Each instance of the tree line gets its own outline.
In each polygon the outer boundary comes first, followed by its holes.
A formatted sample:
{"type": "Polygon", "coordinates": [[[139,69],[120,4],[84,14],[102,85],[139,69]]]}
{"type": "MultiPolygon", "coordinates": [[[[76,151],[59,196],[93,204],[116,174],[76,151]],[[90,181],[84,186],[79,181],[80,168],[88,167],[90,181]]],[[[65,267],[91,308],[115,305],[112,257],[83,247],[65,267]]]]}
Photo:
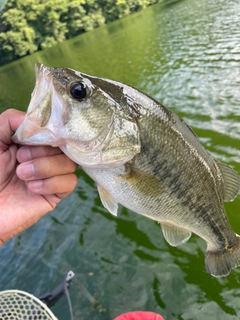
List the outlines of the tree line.
{"type": "Polygon", "coordinates": [[[160,1],[158,0],[9,0],[0,14],[0,65],[4,64],[21,57],[52,46],[58,43],[75,36],[98,27],[104,24],[123,17],[160,1]]]}

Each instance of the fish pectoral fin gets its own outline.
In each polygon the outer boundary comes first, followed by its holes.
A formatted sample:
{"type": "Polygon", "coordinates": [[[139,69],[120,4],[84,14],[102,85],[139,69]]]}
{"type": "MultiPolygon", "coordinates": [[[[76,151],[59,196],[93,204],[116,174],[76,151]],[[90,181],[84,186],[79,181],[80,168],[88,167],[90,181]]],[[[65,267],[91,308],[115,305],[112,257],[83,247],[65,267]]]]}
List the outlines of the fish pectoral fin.
{"type": "Polygon", "coordinates": [[[164,237],[167,242],[172,246],[177,246],[182,244],[186,242],[190,238],[191,234],[191,232],[185,229],[178,227],[174,225],[169,222],[166,222],[162,223],[161,221],[161,226],[164,237]]]}
{"type": "Polygon", "coordinates": [[[97,186],[97,187],[101,201],[103,205],[112,215],[117,216],[118,206],[118,204],[107,191],[98,185],[97,186]]]}
{"type": "Polygon", "coordinates": [[[126,174],[121,176],[121,178],[139,193],[143,196],[152,197],[157,197],[163,190],[163,183],[153,175],[143,171],[136,168],[135,168],[129,164],[126,164],[125,166],[126,172],[126,174]]]}
{"type": "Polygon", "coordinates": [[[224,201],[226,202],[231,201],[236,197],[240,190],[240,177],[236,171],[227,165],[217,160],[215,160],[222,174],[222,175],[224,182],[223,189],[224,187],[223,193],[224,201]]]}

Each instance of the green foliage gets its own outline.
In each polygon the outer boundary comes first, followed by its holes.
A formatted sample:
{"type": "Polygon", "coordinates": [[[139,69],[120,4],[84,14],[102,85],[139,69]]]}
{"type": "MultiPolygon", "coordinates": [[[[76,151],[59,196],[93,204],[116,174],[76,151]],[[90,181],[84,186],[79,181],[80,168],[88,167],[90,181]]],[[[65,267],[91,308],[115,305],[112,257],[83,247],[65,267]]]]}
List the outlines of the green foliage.
{"type": "Polygon", "coordinates": [[[0,15],[0,65],[34,52],[43,49],[53,46],[60,42],[77,35],[83,32],[91,30],[111,21],[118,19],[131,13],[142,9],[154,3],[158,2],[158,0],[64,0],[9,0],[0,15]]]}

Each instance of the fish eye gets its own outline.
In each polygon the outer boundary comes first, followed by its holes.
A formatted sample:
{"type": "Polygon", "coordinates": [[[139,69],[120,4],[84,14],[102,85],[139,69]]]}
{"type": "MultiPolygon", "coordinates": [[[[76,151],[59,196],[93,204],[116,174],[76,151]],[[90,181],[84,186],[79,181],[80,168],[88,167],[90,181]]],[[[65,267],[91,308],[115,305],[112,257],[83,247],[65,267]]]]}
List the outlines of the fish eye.
{"type": "Polygon", "coordinates": [[[85,86],[80,82],[76,82],[71,85],[70,92],[73,98],[78,99],[84,99],[86,97],[87,93],[85,86]]]}

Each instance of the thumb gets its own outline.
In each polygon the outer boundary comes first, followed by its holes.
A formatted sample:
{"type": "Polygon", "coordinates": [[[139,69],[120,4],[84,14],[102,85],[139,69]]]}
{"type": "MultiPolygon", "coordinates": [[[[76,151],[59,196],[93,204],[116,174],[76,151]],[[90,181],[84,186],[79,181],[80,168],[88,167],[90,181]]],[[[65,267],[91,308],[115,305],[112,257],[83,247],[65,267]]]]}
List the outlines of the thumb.
{"type": "Polygon", "coordinates": [[[14,109],[9,109],[1,114],[0,115],[0,146],[2,146],[2,144],[7,145],[11,144],[12,142],[11,137],[12,135],[17,129],[24,119],[25,113],[14,109]]]}

